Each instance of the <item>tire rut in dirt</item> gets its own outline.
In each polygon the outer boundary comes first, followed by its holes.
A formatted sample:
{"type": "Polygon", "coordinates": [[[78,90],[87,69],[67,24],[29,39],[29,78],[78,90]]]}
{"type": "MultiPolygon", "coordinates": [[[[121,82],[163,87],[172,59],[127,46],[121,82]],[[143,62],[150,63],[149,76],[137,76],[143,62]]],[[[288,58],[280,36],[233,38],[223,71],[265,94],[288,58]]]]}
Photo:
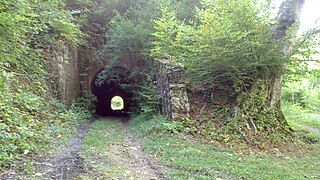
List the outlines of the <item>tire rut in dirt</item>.
{"type": "Polygon", "coordinates": [[[163,171],[164,167],[157,161],[153,158],[144,153],[142,149],[139,141],[135,139],[129,129],[129,124],[130,118],[121,118],[125,131],[126,140],[129,144],[130,148],[128,152],[131,156],[135,157],[135,159],[139,159],[139,165],[137,165],[137,169],[140,169],[140,171],[145,172],[146,177],[141,177],[138,179],[147,179],[147,177],[149,177],[151,179],[167,179],[164,174],[163,171]]]}
{"type": "Polygon", "coordinates": [[[80,151],[81,143],[84,137],[90,128],[91,124],[100,118],[95,117],[80,127],[77,132],[74,138],[70,140],[66,148],[62,149],[57,156],[48,158],[39,163],[37,163],[42,176],[48,179],[74,179],[83,173],[90,171],[90,169],[84,166],[83,160],[80,156],[80,151]]]}

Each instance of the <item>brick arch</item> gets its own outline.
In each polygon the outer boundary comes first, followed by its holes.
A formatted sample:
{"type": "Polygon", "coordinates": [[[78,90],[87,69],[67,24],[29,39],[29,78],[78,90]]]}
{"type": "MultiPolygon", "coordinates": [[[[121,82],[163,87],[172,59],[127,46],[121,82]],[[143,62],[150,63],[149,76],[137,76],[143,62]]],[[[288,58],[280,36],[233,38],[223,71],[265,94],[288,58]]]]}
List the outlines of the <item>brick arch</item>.
{"type": "Polygon", "coordinates": [[[129,71],[125,68],[121,66],[117,66],[113,67],[105,67],[100,70],[93,78],[92,76],[91,85],[91,90],[92,94],[96,96],[98,101],[96,104],[96,113],[100,115],[110,115],[114,116],[121,115],[126,115],[133,106],[133,101],[132,97],[133,97],[132,93],[130,90],[124,89],[121,87],[122,82],[123,83],[129,84],[133,82],[129,77],[131,72],[129,71]],[[118,78],[115,80],[111,79],[107,79],[100,84],[95,84],[95,82],[98,77],[99,73],[104,71],[105,69],[108,73],[108,71],[111,71],[111,74],[116,76],[118,78]],[[113,110],[111,107],[111,101],[114,96],[120,96],[124,101],[124,109],[122,110],[113,110]]]}
{"type": "MultiPolygon", "coordinates": [[[[82,91],[90,91],[90,89],[92,82],[93,78],[103,69],[109,66],[110,65],[110,61],[109,59],[105,59],[101,61],[95,60],[90,54],[90,57],[83,57],[85,61],[84,60],[85,67],[82,67],[82,72],[86,72],[86,76],[81,78],[83,82],[82,85],[82,91]],[[87,69],[87,70],[85,69],[86,67],[87,69]]],[[[122,67],[130,71],[131,71],[136,68],[140,68],[144,66],[145,64],[143,59],[139,58],[128,59],[124,58],[120,58],[116,64],[117,67],[122,67]]]]}
{"type": "MultiPolygon", "coordinates": [[[[179,118],[188,117],[189,115],[190,108],[187,94],[185,81],[184,68],[173,64],[169,61],[163,60],[153,62],[154,67],[157,72],[156,79],[155,78],[158,94],[162,97],[161,106],[162,114],[166,115],[174,119],[179,118]]],[[[86,92],[90,92],[92,84],[97,74],[103,69],[109,65],[111,61],[107,58],[101,61],[96,59],[92,50],[82,47],[78,53],[77,65],[79,69],[80,96],[86,92]]],[[[120,58],[117,62],[117,66],[122,67],[132,72],[134,69],[144,67],[145,63],[142,57],[134,56],[130,59],[120,58]]]]}

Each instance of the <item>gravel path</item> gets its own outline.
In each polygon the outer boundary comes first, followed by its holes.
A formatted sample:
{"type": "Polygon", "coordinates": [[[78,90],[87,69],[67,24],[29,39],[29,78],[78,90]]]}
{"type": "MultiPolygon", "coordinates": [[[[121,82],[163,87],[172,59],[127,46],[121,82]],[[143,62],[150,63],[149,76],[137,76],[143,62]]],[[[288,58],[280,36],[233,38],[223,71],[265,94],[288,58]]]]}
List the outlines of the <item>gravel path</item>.
{"type": "MultiPolygon", "coordinates": [[[[149,180],[166,179],[163,173],[163,166],[152,157],[143,152],[140,144],[133,136],[129,130],[128,124],[129,118],[102,118],[96,118],[91,120],[80,126],[75,135],[69,142],[67,146],[59,151],[56,156],[44,155],[42,157],[38,157],[34,164],[36,168],[36,172],[31,179],[44,179],[67,180],[81,179],[84,175],[89,174],[96,179],[105,179],[102,172],[96,171],[86,160],[81,158],[81,145],[83,139],[88,132],[93,122],[99,120],[116,121],[121,124],[122,122],[123,129],[120,131],[111,127],[106,127],[105,131],[110,131],[122,134],[118,134],[125,138],[124,139],[115,143],[105,144],[106,152],[107,156],[106,159],[97,159],[99,162],[109,162],[116,167],[124,170],[119,173],[110,176],[111,179],[128,179],[149,180]]],[[[0,176],[1,180],[5,177],[5,179],[15,179],[16,174],[8,172],[6,176],[0,176]]],[[[108,163],[104,165],[107,172],[111,167],[109,163],[108,163]]]]}

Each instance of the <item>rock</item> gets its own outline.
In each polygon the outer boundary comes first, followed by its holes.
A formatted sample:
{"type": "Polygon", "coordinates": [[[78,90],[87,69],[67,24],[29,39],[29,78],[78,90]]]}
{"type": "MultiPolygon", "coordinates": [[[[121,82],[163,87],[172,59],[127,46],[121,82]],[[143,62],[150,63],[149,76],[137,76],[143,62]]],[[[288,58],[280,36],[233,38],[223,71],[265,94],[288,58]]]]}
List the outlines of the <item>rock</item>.
{"type": "Polygon", "coordinates": [[[277,154],[281,151],[280,150],[276,148],[272,148],[271,151],[271,153],[276,154],[277,154]]]}
{"type": "Polygon", "coordinates": [[[179,64],[175,64],[167,60],[160,60],[156,62],[157,72],[157,79],[156,84],[158,92],[162,98],[161,103],[161,113],[173,119],[179,119],[189,117],[190,105],[188,101],[188,98],[186,90],[185,74],[185,70],[183,66],[179,64]]]}

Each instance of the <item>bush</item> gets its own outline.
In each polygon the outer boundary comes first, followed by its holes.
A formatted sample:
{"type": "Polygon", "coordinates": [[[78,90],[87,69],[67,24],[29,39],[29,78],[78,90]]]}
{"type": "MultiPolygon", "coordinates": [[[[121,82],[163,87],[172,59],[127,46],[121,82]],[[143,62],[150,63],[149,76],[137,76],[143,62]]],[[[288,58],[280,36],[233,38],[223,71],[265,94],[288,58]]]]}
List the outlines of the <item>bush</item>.
{"type": "Polygon", "coordinates": [[[85,109],[91,111],[93,114],[95,111],[95,104],[97,101],[97,97],[90,92],[85,92],[83,96],[82,97],[77,99],[73,105],[73,106],[78,107],[82,107],[80,108],[85,109]]]}
{"type": "Polygon", "coordinates": [[[320,86],[316,84],[312,83],[310,79],[304,79],[300,81],[295,81],[286,83],[282,90],[282,95],[281,93],[282,101],[285,105],[288,104],[295,104],[305,109],[311,109],[309,110],[319,111],[320,109],[320,86]]]}
{"type": "Polygon", "coordinates": [[[47,132],[53,124],[58,127],[66,123],[74,123],[82,119],[88,118],[91,114],[91,112],[83,109],[84,108],[74,105],[68,110],[64,105],[49,99],[47,99],[32,92],[20,89],[15,92],[12,85],[18,80],[12,77],[4,79],[4,77],[0,75],[0,80],[2,80],[2,84],[0,84],[0,132],[0,171],[1,171],[7,168],[13,168],[20,165],[16,163],[23,163],[28,157],[36,151],[39,146],[46,144],[51,137],[50,134],[55,132],[47,132]]]}
{"type": "Polygon", "coordinates": [[[306,108],[307,106],[307,100],[309,97],[310,96],[306,87],[301,86],[301,82],[293,82],[291,83],[287,83],[286,86],[283,87],[282,92],[282,99],[284,103],[296,104],[302,107],[306,108]]]}

